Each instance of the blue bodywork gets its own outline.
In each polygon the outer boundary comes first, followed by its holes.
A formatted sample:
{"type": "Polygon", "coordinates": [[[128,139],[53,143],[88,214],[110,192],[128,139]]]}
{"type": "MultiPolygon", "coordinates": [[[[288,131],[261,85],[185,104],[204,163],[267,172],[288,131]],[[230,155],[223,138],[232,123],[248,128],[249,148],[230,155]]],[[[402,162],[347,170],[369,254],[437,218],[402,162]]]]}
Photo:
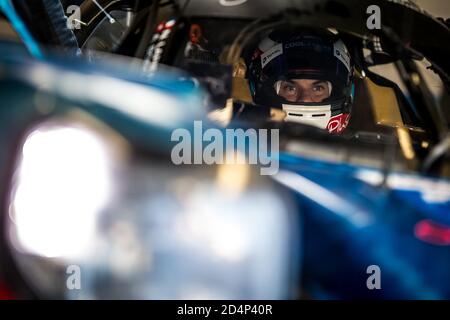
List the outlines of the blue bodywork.
{"type": "Polygon", "coordinates": [[[450,237],[450,182],[422,176],[390,173],[387,186],[369,183],[362,178],[368,174],[382,176],[381,172],[371,169],[357,167],[345,164],[337,164],[305,159],[284,153],[280,158],[280,170],[289,172],[288,179],[282,179],[297,195],[303,221],[304,265],[303,274],[304,286],[314,298],[352,299],[363,298],[402,299],[450,299],[450,237]],[[367,273],[367,268],[372,265],[379,265],[381,277],[381,289],[368,289],[366,282],[372,273],[367,273]],[[421,223],[424,228],[429,226],[437,228],[437,239],[417,235],[421,223]],[[316,192],[312,197],[309,191],[312,185],[324,189],[323,193],[316,192]],[[427,192],[432,194],[440,192],[442,196],[437,199],[427,199],[427,192]],[[334,196],[330,201],[330,193],[334,196]]]}

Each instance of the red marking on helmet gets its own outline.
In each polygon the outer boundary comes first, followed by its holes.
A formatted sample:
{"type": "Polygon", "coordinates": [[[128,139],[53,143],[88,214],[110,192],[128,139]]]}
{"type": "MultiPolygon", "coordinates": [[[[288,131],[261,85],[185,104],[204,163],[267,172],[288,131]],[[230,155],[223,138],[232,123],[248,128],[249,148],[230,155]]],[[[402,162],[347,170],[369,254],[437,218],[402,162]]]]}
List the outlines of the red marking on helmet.
{"type": "Polygon", "coordinates": [[[347,127],[349,120],[349,114],[347,113],[341,113],[330,118],[330,119],[327,125],[327,130],[331,133],[340,133],[347,127]]]}
{"type": "Polygon", "coordinates": [[[431,244],[438,245],[450,245],[450,227],[438,224],[430,220],[421,220],[415,225],[414,229],[414,233],[416,237],[420,240],[431,244]]]}

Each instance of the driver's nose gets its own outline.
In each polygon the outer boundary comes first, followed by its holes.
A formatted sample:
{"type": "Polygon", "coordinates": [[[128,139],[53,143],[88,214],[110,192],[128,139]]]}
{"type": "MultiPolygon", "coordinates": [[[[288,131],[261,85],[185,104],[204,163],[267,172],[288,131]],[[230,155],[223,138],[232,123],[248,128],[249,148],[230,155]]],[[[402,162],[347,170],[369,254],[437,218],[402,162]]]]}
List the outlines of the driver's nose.
{"type": "Polygon", "coordinates": [[[301,102],[305,103],[314,102],[311,97],[310,95],[304,93],[304,91],[302,91],[302,94],[300,94],[297,100],[298,103],[303,103],[301,102]]]}
{"type": "Polygon", "coordinates": [[[314,102],[313,98],[311,94],[311,84],[309,83],[313,80],[298,79],[300,80],[295,79],[297,80],[294,80],[297,86],[298,90],[298,92],[296,102],[299,103],[305,103],[314,102]]]}

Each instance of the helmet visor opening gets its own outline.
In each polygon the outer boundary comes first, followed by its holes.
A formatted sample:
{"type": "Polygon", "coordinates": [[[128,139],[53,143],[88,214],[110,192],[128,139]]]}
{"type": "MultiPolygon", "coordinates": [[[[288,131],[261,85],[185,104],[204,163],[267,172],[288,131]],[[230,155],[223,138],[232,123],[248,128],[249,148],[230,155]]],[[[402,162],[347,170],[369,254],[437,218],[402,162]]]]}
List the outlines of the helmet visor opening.
{"type": "Polygon", "coordinates": [[[311,102],[315,103],[324,101],[330,97],[332,92],[333,87],[330,81],[320,79],[298,78],[293,79],[282,79],[274,82],[274,88],[276,95],[289,102],[298,103],[302,102],[305,103],[311,102]]]}

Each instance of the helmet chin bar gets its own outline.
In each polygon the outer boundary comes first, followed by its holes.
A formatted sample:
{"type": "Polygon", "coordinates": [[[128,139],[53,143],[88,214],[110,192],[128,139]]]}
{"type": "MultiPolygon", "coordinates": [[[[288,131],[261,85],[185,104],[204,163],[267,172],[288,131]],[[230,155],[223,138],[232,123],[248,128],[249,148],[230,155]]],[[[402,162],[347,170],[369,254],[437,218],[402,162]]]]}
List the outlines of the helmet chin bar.
{"type": "Polygon", "coordinates": [[[286,104],[282,103],[282,108],[286,113],[285,121],[301,123],[311,125],[322,129],[326,129],[329,122],[331,118],[331,104],[325,105],[321,105],[313,106],[309,105],[291,104],[286,104]]]}

